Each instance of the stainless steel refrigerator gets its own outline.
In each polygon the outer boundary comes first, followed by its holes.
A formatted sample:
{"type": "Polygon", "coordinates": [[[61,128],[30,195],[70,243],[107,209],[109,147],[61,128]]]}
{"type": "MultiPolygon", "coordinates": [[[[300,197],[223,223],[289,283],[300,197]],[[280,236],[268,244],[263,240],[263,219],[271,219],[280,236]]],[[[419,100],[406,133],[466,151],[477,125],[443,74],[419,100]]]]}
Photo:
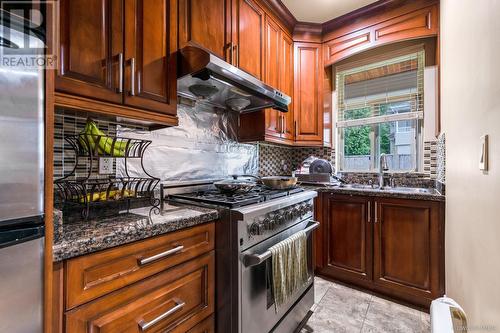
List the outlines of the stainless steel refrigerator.
{"type": "Polygon", "coordinates": [[[27,41],[31,48],[44,42],[34,34],[26,33],[24,20],[18,22],[1,14],[0,37],[0,97],[0,332],[19,333],[35,333],[43,331],[43,258],[44,238],[43,211],[44,165],[44,83],[43,69],[19,64],[15,66],[5,64],[3,58],[11,56],[15,57],[22,53],[27,41]]]}

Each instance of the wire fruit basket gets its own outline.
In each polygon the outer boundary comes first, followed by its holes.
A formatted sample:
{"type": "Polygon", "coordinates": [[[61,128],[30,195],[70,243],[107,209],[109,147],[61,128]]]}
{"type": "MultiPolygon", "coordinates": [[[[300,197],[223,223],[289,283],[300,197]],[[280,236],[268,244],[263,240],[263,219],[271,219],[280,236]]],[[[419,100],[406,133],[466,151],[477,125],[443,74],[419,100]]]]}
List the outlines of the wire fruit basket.
{"type": "Polygon", "coordinates": [[[155,207],[159,205],[160,200],[154,197],[154,190],[161,179],[152,176],[145,170],[143,160],[145,151],[150,145],[152,141],[144,140],[82,133],[77,135],[66,136],[65,140],[75,152],[76,161],[73,170],[66,176],[54,182],[65,207],[80,207],[82,218],[87,219],[90,215],[91,208],[99,206],[108,206],[114,204],[125,204],[128,210],[132,201],[145,200],[155,207]],[[114,176],[104,177],[96,176],[93,171],[98,164],[99,158],[110,158],[123,159],[125,176],[121,177],[114,176]],[[129,174],[128,165],[128,159],[140,159],[140,164],[144,177],[134,177],[129,174]],[[84,177],[76,178],[76,172],[81,166],[83,160],[88,161],[87,173],[84,177]]]}

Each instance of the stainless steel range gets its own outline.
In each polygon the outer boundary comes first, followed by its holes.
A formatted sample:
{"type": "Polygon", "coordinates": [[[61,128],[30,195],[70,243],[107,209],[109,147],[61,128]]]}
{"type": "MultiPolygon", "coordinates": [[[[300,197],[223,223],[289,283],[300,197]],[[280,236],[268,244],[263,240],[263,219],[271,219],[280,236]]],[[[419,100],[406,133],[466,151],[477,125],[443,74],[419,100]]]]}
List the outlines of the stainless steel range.
{"type": "Polygon", "coordinates": [[[313,220],[313,198],[317,196],[316,191],[308,191],[299,187],[289,190],[271,190],[259,187],[245,194],[229,196],[220,193],[213,187],[212,182],[199,182],[195,183],[174,183],[162,185],[162,197],[171,201],[207,206],[217,208],[222,219],[216,223],[216,308],[217,314],[216,331],[220,333],[256,333],[277,332],[290,333],[295,331],[307,318],[314,301],[312,250],[312,231],[320,225],[313,220]],[[308,235],[307,245],[309,281],[289,299],[290,300],[276,311],[270,277],[271,261],[270,247],[288,238],[301,230],[305,230],[308,235]]]}

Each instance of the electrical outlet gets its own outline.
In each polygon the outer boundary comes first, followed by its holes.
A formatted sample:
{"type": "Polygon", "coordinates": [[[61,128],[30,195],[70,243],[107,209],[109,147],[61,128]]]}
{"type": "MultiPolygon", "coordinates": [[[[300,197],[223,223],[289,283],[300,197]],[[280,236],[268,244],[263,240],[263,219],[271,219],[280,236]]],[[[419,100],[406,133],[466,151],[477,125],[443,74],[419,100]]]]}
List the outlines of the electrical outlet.
{"type": "Polygon", "coordinates": [[[113,174],[113,158],[105,158],[101,157],[100,159],[99,157],[99,174],[103,175],[112,174],[113,174]]]}

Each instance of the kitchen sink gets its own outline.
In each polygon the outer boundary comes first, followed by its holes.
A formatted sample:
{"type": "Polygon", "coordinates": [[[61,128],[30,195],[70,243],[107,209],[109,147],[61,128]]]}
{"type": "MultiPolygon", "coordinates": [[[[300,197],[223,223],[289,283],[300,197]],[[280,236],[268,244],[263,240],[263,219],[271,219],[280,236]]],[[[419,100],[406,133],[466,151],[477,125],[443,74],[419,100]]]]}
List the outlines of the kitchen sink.
{"type": "Polygon", "coordinates": [[[378,190],[378,187],[373,187],[372,185],[356,184],[344,184],[340,185],[341,188],[354,189],[359,189],[374,190],[378,190]]]}
{"type": "Polygon", "coordinates": [[[438,193],[435,189],[429,188],[425,188],[405,187],[384,187],[379,190],[387,191],[400,192],[408,193],[427,194],[438,194],[438,193]]]}
{"type": "Polygon", "coordinates": [[[435,189],[429,188],[405,187],[391,187],[387,186],[380,188],[376,186],[361,184],[344,184],[340,186],[341,188],[352,189],[368,190],[377,191],[394,192],[403,193],[428,194],[430,195],[439,194],[435,189]]]}

